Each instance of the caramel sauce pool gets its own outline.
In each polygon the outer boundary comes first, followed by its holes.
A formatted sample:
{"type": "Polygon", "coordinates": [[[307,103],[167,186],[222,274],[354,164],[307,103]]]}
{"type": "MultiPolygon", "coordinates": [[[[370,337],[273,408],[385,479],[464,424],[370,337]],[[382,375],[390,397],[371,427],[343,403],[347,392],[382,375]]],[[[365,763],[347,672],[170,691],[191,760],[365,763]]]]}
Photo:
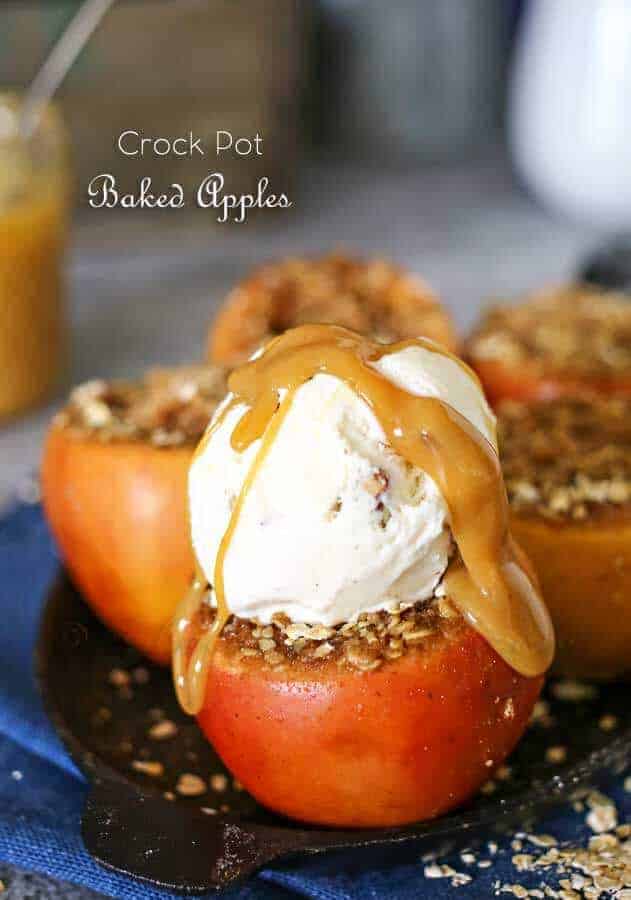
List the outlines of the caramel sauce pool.
{"type": "Polygon", "coordinates": [[[234,507],[216,559],[213,581],[218,613],[212,626],[197,644],[188,663],[187,629],[202,601],[206,583],[199,572],[177,615],[174,630],[174,679],[180,703],[187,712],[197,713],[203,703],[208,670],[216,641],[230,615],[225,596],[223,577],[224,562],[246,498],[299,387],[317,374],[329,374],[343,381],[371,408],[393,450],[406,461],[427,473],[437,483],[449,510],[451,530],[461,559],[451,564],[444,578],[446,591],[468,621],[509,665],[524,676],[538,676],[550,666],[554,650],[553,627],[528,566],[508,533],[508,505],[496,451],[469,421],[441,400],[413,395],[391,382],[371,365],[382,357],[415,345],[464,363],[431,342],[419,339],[383,346],[337,326],[309,325],[290,330],[272,341],[261,355],[232,372],[228,382],[233,397],[203,438],[197,452],[201,450],[235,404],[245,404],[248,408],[233,431],[231,445],[239,453],[261,438],[260,446],[234,507]]]}

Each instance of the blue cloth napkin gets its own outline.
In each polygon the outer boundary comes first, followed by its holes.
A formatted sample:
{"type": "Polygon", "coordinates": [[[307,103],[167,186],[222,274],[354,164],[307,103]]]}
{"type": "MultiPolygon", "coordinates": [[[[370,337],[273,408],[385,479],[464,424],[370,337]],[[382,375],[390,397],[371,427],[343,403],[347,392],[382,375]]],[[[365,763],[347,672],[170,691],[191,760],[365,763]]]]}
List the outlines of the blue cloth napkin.
{"type": "MultiPolygon", "coordinates": [[[[33,676],[33,654],[43,599],[60,562],[38,505],[18,505],[0,520],[0,607],[3,611],[0,638],[0,860],[94,889],[106,895],[127,900],[142,898],[164,898],[169,895],[102,869],[86,853],[80,838],[80,818],[87,785],[65,752],[44,713],[33,676]]],[[[342,871],[333,875],[318,874],[306,861],[261,873],[245,885],[225,893],[230,900],[258,900],[298,896],[335,900],[367,900],[371,898],[395,898],[399,900],[434,898],[492,896],[497,882],[521,882],[533,888],[541,884],[541,875],[518,875],[510,862],[512,851],[509,845],[501,845],[495,854],[478,853],[478,858],[492,859],[492,867],[482,869],[465,865],[458,856],[443,861],[474,879],[464,889],[451,886],[449,879],[426,879],[422,860],[408,865],[351,875],[342,871]]],[[[583,816],[564,808],[537,829],[555,834],[560,840],[585,841],[588,833],[583,816]]],[[[608,786],[609,793],[617,802],[621,820],[631,814],[631,797],[619,780],[608,786]]]]}

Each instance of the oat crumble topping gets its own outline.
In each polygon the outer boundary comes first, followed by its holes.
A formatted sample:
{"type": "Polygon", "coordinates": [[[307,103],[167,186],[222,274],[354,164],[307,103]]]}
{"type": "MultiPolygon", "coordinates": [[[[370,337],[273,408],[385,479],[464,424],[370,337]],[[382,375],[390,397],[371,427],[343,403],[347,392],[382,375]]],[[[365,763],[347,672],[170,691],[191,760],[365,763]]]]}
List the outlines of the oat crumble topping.
{"type": "Polygon", "coordinates": [[[500,408],[498,416],[498,434],[502,467],[510,504],[517,512],[536,512],[548,518],[581,520],[607,508],[620,508],[631,501],[631,401],[621,398],[595,398],[591,399],[565,398],[532,405],[505,402],[500,408]]]}
{"type": "Polygon", "coordinates": [[[70,429],[80,435],[89,436],[105,443],[131,440],[146,441],[157,447],[195,445],[203,433],[216,407],[226,393],[226,373],[220,366],[196,365],[171,368],[152,369],[139,381],[114,381],[94,380],[84,383],[73,390],[66,406],[55,418],[56,425],[70,429]]]}
{"type": "Polygon", "coordinates": [[[199,776],[191,773],[181,773],[178,779],[175,789],[178,794],[189,797],[199,796],[207,792],[208,787],[206,781],[199,776]]]}
{"type": "Polygon", "coordinates": [[[231,292],[215,324],[213,339],[216,349],[225,340],[226,344],[217,358],[226,359],[226,352],[230,351],[233,362],[245,357],[262,342],[295,326],[317,323],[329,323],[339,325],[386,342],[425,334],[443,342],[452,341],[451,327],[444,312],[425,283],[392,263],[379,259],[360,260],[339,252],[316,258],[290,258],[258,268],[231,292]],[[227,339],[234,329],[234,338],[229,345],[227,339]]]}
{"type": "MultiPolygon", "coordinates": [[[[388,612],[364,613],[354,622],[331,627],[293,622],[281,614],[274,616],[272,624],[266,625],[232,616],[222,631],[222,638],[232,650],[244,657],[257,657],[273,668],[282,669],[294,659],[315,665],[324,660],[334,660],[338,665],[362,671],[374,670],[386,661],[396,659],[428,639],[433,641],[462,626],[462,618],[449,599],[441,597],[429,603],[425,602],[388,612]]],[[[202,627],[208,627],[214,618],[214,610],[205,603],[202,609],[202,627]]]]}
{"type": "Polygon", "coordinates": [[[153,740],[158,740],[160,741],[167,740],[177,735],[178,731],[177,725],[169,719],[164,719],[155,723],[148,731],[148,736],[153,740]]]}
{"type": "Polygon", "coordinates": [[[394,265],[383,260],[361,261],[338,252],[317,260],[295,258],[260,269],[259,274],[263,288],[276,294],[270,322],[270,332],[277,334],[298,325],[331,321],[363,333],[375,334],[385,340],[393,340],[411,331],[412,322],[406,317],[402,320],[402,313],[410,314],[410,296],[418,303],[418,313],[424,317],[434,301],[425,285],[394,265]]]}
{"type": "Polygon", "coordinates": [[[493,360],[514,364],[526,361],[544,370],[605,377],[631,371],[631,298],[625,294],[603,291],[591,286],[571,285],[540,292],[518,304],[491,307],[468,342],[468,354],[474,361],[493,360]]]}
{"type": "Polygon", "coordinates": [[[151,777],[161,777],[164,773],[164,767],[161,762],[153,761],[133,760],[131,766],[136,771],[151,777]]]}
{"type": "Polygon", "coordinates": [[[551,686],[551,691],[555,699],[566,702],[577,703],[594,700],[598,695],[598,687],[592,684],[567,678],[556,682],[551,686]]]}
{"type": "MultiPolygon", "coordinates": [[[[510,844],[512,853],[510,860],[518,876],[527,876],[531,882],[538,877],[540,882],[534,887],[514,881],[493,880],[492,889],[493,896],[509,895],[526,900],[530,898],[555,898],[559,900],[603,900],[607,897],[617,900],[631,900],[631,827],[627,824],[618,825],[616,806],[610,798],[594,790],[588,796],[586,801],[590,811],[586,818],[593,834],[583,846],[560,841],[552,835],[517,832],[510,844]]],[[[458,887],[471,883],[469,879],[438,858],[436,854],[426,854],[422,859],[424,876],[428,879],[450,878],[452,886],[458,887]]],[[[460,853],[460,859],[467,867],[490,868],[495,862],[491,859],[478,860],[477,853],[467,849],[460,853]]],[[[489,842],[488,847],[491,857],[497,853],[497,844],[489,842]]],[[[501,848],[500,855],[506,855],[506,851],[501,848]]]]}

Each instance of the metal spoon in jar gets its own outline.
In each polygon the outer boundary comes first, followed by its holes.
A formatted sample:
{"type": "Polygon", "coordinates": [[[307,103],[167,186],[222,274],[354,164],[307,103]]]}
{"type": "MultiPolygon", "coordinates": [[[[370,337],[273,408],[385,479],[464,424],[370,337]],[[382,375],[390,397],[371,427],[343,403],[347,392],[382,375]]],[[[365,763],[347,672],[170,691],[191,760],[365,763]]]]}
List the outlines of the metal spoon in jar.
{"type": "Polygon", "coordinates": [[[21,108],[19,123],[19,131],[22,138],[29,139],[36,127],[42,110],[53,96],[85,45],[115,0],[85,0],[60,37],[32,82],[25,95],[21,108]]]}

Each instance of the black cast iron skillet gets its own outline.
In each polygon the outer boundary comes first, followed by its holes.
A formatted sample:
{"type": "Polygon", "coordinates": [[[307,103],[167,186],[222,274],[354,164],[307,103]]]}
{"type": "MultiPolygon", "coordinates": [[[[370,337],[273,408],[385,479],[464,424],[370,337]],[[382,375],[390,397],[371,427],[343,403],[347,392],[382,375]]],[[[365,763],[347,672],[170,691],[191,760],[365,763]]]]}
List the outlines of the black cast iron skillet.
{"type": "Polygon", "coordinates": [[[107,630],[90,612],[63,573],[51,589],[43,617],[35,665],[47,710],[60,737],[91,785],[82,820],[83,839],[89,852],[103,866],[173,891],[196,894],[223,888],[270,863],[284,862],[297,854],[311,857],[307,864],[317,870],[331,872],[358,866],[365,868],[418,858],[424,852],[472,845],[492,831],[506,832],[519,823],[523,828],[552,805],[581,794],[593,780],[606,772],[621,771],[631,762],[631,717],[627,685],[601,687],[593,698],[579,703],[550,699],[550,715],[533,725],[510,760],[512,778],[497,783],[494,792],[481,794],[465,808],[434,821],[394,829],[341,831],[310,828],[270,814],[234,784],[191,718],[181,712],[174,697],[169,672],[149,664],[107,630]],[[182,797],[176,789],[181,774],[199,775],[207,785],[212,775],[222,775],[201,795],[182,797]],[[175,723],[178,734],[165,740],[153,740],[148,733],[157,720],[175,723]],[[545,749],[553,744],[567,747],[567,761],[562,767],[546,761],[545,749]],[[598,724],[603,714],[616,716],[616,731],[607,733],[598,724]]]}

